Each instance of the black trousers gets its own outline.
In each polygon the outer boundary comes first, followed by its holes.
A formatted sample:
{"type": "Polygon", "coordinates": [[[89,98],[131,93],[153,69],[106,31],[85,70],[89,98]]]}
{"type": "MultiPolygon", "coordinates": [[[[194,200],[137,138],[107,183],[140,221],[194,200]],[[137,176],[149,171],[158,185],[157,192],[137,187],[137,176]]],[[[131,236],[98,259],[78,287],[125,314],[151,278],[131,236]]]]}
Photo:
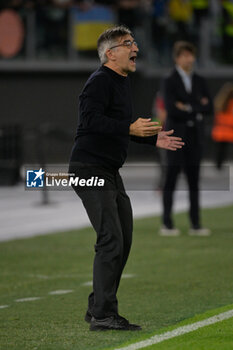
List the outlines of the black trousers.
{"type": "Polygon", "coordinates": [[[174,193],[178,177],[181,171],[183,171],[186,177],[188,186],[189,196],[189,216],[192,228],[198,228],[202,225],[200,224],[199,195],[199,184],[200,164],[202,153],[202,143],[197,130],[193,128],[188,128],[186,132],[186,136],[184,139],[185,145],[182,149],[175,152],[167,151],[167,162],[165,168],[165,177],[163,189],[163,215],[162,219],[165,226],[172,228],[173,226],[172,214],[173,198],[174,193]]]}
{"type": "Polygon", "coordinates": [[[228,143],[226,142],[216,142],[216,163],[217,169],[221,169],[222,167],[222,165],[226,158],[227,153],[228,143]]]}
{"type": "MultiPolygon", "coordinates": [[[[191,224],[193,228],[198,228],[200,225],[199,202],[199,191],[198,187],[199,177],[199,171],[200,167],[198,165],[194,166],[187,166],[189,165],[183,167],[183,169],[187,179],[189,192],[189,200],[190,204],[189,211],[189,216],[191,224]]],[[[163,224],[171,229],[173,226],[172,213],[173,197],[176,184],[178,176],[182,169],[182,166],[177,166],[171,165],[166,167],[166,174],[164,187],[163,192],[163,224]]]]}
{"type": "Polygon", "coordinates": [[[119,172],[111,172],[99,166],[93,165],[80,164],[75,166],[71,166],[69,171],[80,178],[89,178],[92,176],[97,176],[105,180],[105,185],[102,189],[88,188],[81,188],[74,186],[75,191],[81,199],[85,208],[91,223],[97,235],[95,247],[95,254],[93,270],[93,292],[89,295],[88,302],[88,308],[94,317],[101,318],[119,313],[118,312],[118,303],[116,294],[118,289],[122,273],[128,258],[131,246],[133,225],[132,214],[132,210],[129,198],[126,193],[119,172]]]}

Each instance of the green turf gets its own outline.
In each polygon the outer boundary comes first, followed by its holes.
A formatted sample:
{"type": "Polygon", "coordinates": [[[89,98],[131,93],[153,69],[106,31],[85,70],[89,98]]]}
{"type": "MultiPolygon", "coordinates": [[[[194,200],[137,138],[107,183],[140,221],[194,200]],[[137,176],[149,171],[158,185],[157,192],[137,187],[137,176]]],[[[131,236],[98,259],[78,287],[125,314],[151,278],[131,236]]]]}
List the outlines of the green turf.
{"type": "MultiPolygon", "coordinates": [[[[118,296],[120,313],[134,322],[142,325],[143,331],[139,333],[121,332],[90,332],[83,318],[86,308],[87,296],[92,287],[85,287],[81,284],[92,279],[92,263],[94,252],[95,235],[92,229],[87,229],[7,242],[0,244],[0,305],[10,305],[5,309],[0,309],[0,350],[34,349],[43,350],[95,350],[115,347],[150,336],[159,330],[209,310],[233,303],[232,257],[233,253],[233,206],[216,209],[203,210],[203,223],[212,229],[213,233],[212,237],[189,237],[186,232],[188,228],[187,214],[178,214],[175,219],[177,226],[182,229],[182,235],[178,237],[159,237],[157,233],[161,219],[153,218],[135,220],[133,246],[125,273],[135,274],[135,278],[122,280],[118,296]],[[15,299],[33,296],[44,297],[40,300],[16,304],[15,299]],[[74,293],[63,295],[51,295],[47,293],[59,289],[73,289],[74,293]]],[[[218,349],[224,349],[218,342],[218,349]]]]}
{"type": "MultiPolygon", "coordinates": [[[[179,336],[145,348],[147,350],[206,350],[210,349],[233,350],[233,318],[232,318],[207,326],[205,326],[192,332],[179,336]]],[[[204,320],[217,315],[223,312],[223,313],[229,310],[233,310],[233,304],[226,307],[221,308],[209,311],[203,314],[195,316],[194,318],[186,320],[178,324],[174,327],[169,327],[166,329],[162,329],[159,334],[164,333],[171,330],[200,321],[204,320]]]]}
{"type": "Polygon", "coordinates": [[[177,337],[173,339],[167,340],[161,343],[151,346],[144,348],[147,350],[202,350],[216,349],[227,350],[233,350],[233,337],[232,333],[233,327],[233,320],[231,319],[206,327],[204,327],[192,333],[189,333],[182,336],[177,337]]]}

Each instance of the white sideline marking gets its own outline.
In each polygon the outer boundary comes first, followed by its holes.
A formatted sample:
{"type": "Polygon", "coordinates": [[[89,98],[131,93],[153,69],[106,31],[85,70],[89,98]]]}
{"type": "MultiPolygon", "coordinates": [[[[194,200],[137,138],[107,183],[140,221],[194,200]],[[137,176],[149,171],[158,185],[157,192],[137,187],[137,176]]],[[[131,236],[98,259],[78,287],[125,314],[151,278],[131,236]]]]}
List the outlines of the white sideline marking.
{"type": "Polygon", "coordinates": [[[131,278],[135,277],[135,274],[124,274],[123,273],[122,278],[131,278]]]}
{"type": "Polygon", "coordinates": [[[16,299],[15,302],[22,302],[33,301],[41,299],[41,297],[28,297],[26,298],[16,299]]]}
{"type": "Polygon", "coordinates": [[[41,279],[48,279],[51,277],[44,275],[39,275],[41,274],[35,275],[31,274],[28,276],[41,279]]]}
{"type": "Polygon", "coordinates": [[[28,274],[27,276],[34,278],[43,279],[48,280],[46,279],[51,279],[68,278],[76,278],[81,275],[82,277],[82,274],[79,274],[75,273],[73,274],[66,274],[62,275],[64,274],[58,275],[50,275],[50,276],[39,274],[28,274]]]}
{"type": "Polygon", "coordinates": [[[55,290],[57,291],[52,291],[47,294],[51,295],[59,295],[71,293],[74,291],[72,290],[55,290]]]}
{"type": "Polygon", "coordinates": [[[190,332],[194,331],[198,329],[209,325],[214,324],[233,317],[233,310],[231,310],[206,319],[201,321],[196,322],[192,324],[184,326],[182,326],[171,331],[166,332],[162,334],[156,335],[146,340],[142,341],[121,348],[117,348],[114,350],[134,350],[144,348],[161,342],[190,332]]]}
{"type": "Polygon", "coordinates": [[[84,283],[83,282],[82,286],[92,286],[93,284],[93,282],[91,281],[89,281],[84,283]]]}
{"type": "Polygon", "coordinates": [[[9,305],[0,305],[0,309],[3,309],[9,307],[9,305]]]}

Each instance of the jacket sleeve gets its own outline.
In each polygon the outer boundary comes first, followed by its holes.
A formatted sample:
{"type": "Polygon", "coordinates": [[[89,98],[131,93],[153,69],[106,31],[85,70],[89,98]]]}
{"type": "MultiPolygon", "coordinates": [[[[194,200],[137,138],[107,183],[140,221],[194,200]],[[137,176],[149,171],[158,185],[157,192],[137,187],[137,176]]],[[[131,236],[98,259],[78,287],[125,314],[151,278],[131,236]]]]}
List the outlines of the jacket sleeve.
{"type": "Polygon", "coordinates": [[[191,105],[194,113],[197,114],[197,113],[208,114],[213,114],[213,103],[207,87],[205,80],[201,77],[199,77],[199,84],[201,93],[199,97],[199,98],[200,99],[191,105]],[[208,104],[205,105],[201,104],[201,98],[207,98],[208,100],[208,104]]]}
{"type": "Polygon", "coordinates": [[[195,116],[194,115],[193,111],[187,112],[188,111],[183,111],[179,109],[176,107],[176,102],[180,100],[177,96],[175,87],[173,83],[170,78],[168,78],[164,80],[164,84],[163,88],[164,94],[165,107],[169,116],[169,118],[173,119],[177,121],[183,121],[185,122],[189,120],[193,120],[195,116]]]}
{"type": "Polygon", "coordinates": [[[105,75],[98,75],[93,78],[85,87],[80,97],[80,112],[79,127],[84,129],[89,132],[92,133],[108,134],[109,135],[114,134],[125,135],[129,135],[129,130],[130,122],[125,120],[121,121],[117,120],[105,115],[105,111],[109,104],[110,100],[110,94],[111,88],[110,83],[108,79],[105,75]]]}
{"type": "Polygon", "coordinates": [[[130,139],[133,141],[137,143],[144,144],[153,145],[151,146],[156,146],[157,140],[157,135],[152,136],[148,137],[141,137],[132,135],[131,134],[130,139]]]}

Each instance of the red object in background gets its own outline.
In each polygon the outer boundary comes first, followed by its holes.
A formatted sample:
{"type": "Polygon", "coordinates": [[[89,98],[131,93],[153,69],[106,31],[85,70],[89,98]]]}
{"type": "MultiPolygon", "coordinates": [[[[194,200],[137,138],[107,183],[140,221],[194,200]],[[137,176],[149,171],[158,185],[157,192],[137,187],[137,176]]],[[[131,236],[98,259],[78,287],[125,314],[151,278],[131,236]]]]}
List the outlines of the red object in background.
{"type": "Polygon", "coordinates": [[[159,94],[158,93],[156,97],[155,104],[156,108],[160,110],[164,110],[165,109],[165,105],[163,97],[159,94]]]}
{"type": "Polygon", "coordinates": [[[214,141],[219,142],[233,142],[233,99],[231,99],[228,104],[227,109],[226,111],[218,112],[220,113],[216,114],[215,119],[214,126],[212,130],[212,137],[214,141]]]}
{"type": "Polygon", "coordinates": [[[21,18],[15,11],[11,10],[4,10],[0,12],[0,56],[6,58],[10,58],[15,56],[21,49],[23,44],[24,38],[24,26],[21,18]]]}

